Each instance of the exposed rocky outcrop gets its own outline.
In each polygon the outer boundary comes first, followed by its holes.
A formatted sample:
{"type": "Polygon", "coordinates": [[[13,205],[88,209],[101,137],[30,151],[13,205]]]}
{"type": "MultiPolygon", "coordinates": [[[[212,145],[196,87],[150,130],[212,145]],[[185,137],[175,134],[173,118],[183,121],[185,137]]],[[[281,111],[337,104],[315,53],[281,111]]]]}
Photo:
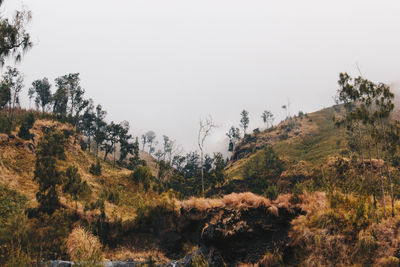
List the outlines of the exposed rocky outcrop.
{"type": "Polygon", "coordinates": [[[192,254],[187,256],[180,260],[171,262],[168,266],[192,266],[193,261],[197,255],[201,256],[202,260],[206,260],[210,266],[235,266],[238,262],[251,263],[257,263],[268,253],[273,253],[277,251],[282,255],[290,253],[288,233],[291,220],[302,213],[299,207],[290,203],[288,195],[282,196],[275,201],[271,201],[260,196],[249,193],[233,194],[218,200],[206,199],[194,199],[180,203],[180,209],[163,216],[156,220],[150,220],[138,230],[143,232],[148,231],[160,238],[160,248],[165,251],[167,255],[173,255],[181,248],[183,243],[189,241],[198,245],[199,249],[192,254]]]}

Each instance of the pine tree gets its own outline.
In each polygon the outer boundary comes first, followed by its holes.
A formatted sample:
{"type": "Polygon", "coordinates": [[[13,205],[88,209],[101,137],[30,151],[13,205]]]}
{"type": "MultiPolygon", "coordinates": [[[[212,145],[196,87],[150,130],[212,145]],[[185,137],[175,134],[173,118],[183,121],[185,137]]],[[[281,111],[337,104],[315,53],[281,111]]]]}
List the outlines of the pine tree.
{"type": "Polygon", "coordinates": [[[59,200],[57,191],[57,187],[62,184],[62,174],[57,165],[57,161],[65,159],[64,149],[65,139],[63,133],[51,131],[41,138],[36,149],[36,162],[33,180],[39,184],[39,189],[36,195],[36,198],[39,203],[39,209],[50,214],[54,212],[59,207],[59,200]]]}

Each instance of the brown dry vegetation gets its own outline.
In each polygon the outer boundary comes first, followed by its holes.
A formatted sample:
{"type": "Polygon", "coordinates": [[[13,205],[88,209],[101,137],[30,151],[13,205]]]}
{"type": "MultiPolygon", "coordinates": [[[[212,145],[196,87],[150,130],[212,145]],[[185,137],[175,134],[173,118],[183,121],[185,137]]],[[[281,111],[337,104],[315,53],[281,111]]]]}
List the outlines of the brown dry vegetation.
{"type": "MultiPolygon", "coordinates": [[[[391,264],[399,261],[400,227],[400,216],[387,218],[383,217],[382,206],[375,210],[369,200],[361,200],[351,195],[345,195],[338,193],[328,196],[324,193],[314,193],[301,195],[301,207],[306,211],[306,215],[302,215],[292,221],[292,229],[290,233],[291,244],[295,249],[297,261],[307,266],[344,266],[357,265],[396,266],[391,264]]],[[[400,202],[396,202],[396,209],[398,209],[400,202]]]]}
{"type": "MultiPolygon", "coordinates": [[[[95,176],[90,173],[90,165],[96,162],[95,156],[81,149],[79,142],[82,137],[78,134],[74,133],[74,129],[71,125],[49,120],[37,120],[30,132],[35,135],[34,141],[26,141],[17,137],[17,132],[11,132],[16,138],[9,138],[7,135],[1,134],[0,139],[0,184],[16,190],[26,196],[30,201],[31,207],[36,206],[35,195],[38,189],[38,185],[32,180],[33,176],[35,161],[35,148],[39,140],[43,135],[43,127],[53,127],[58,130],[64,130],[73,132],[74,134],[70,136],[65,150],[66,160],[59,163],[60,170],[64,170],[71,165],[78,167],[82,180],[87,182],[92,192],[90,201],[96,201],[105,190],[112,190],[119,193],[120,197],[120,203],[116,204],[106,201],[106,215],[111,218],[116,217],[126,220],[134,218],[137,205],[145,199],[154,197],[152,192],[144,193],[136,186],[131,183],[129,177],[132,172],[126,169],[117,167],[108,162],[101,161],[102,167],[102,172],[101,176],[95,176]]],[[[60,200],[62,204],[72,210],[76,209],[74,201],[68,196],[64,195],[60,192],[60,200]]],[[[78,202],[78,207],[77,212],[82,215],[84,214],[84,202],[78,202]]],[[[145,160],[149,160],[149,164],[154,165],[147,155],[144,152],[145,160]]],[[[94,212],[87,212],[88,217],[94,212]]]]}
{"type": "Polygon", "coordinates": [[[99,240],[98,237],[94,236],[89,232],[83,228],[78,226],[72,230],[66,241],[67,252],[69,255],[71,260],[77,262],[86,262],[97,263],[103,261],[102,249],[102,245],[99,240]]]}

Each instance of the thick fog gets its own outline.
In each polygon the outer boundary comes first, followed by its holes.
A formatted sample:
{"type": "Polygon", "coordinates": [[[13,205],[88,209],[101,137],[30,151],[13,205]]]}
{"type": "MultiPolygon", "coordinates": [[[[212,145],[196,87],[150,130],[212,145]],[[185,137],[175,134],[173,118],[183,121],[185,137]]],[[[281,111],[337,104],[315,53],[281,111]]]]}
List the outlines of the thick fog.
{"type": "Polygon", "coordinates": [[[108,112],[108,121],[129,120],[134,135],[139,135],[148,130],[154,130],[160,138],[164,134],[176,140],[188,151],[196,148],[199,119],[211,115],[219,126],[209,140],[207,150],[226,150],[225,133],[231,125],[239,125],[241,110],[246,109],[250,114],[250,129],[263,126],[261,112],[267,109],[275,113],[276,123],[286,115],[281,106],[289,101],[291,114],[299,111],[310,112],[332,105],[339,71],[358,75],[357,64],[365,77],[378,82],[398,83],[400,71],[400,1],[339,0],[335,1],[307,0],[284,0],[280,1],[258,0],[139,0],[117,0],[113,1],[97,0],[6,0],[1,14],[8,15],[23,5],[34,14],[29,28],[35,44],[18,66],[25,74],[25,96],[32,81],[47,76],[51,81],[58,76],[73,72],[81,73],[82,83],[87,93],[95,102],[103,105],[108,112]]]}

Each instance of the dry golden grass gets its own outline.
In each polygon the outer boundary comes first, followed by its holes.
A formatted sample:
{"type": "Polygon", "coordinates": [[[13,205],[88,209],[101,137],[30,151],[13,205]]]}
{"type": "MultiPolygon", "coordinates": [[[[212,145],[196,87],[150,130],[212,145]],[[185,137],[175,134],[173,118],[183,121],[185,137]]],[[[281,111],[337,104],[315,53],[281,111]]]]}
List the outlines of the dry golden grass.
{"type": "Polygon", "coordinates": [[[72,261],[79,262],[85,262],[98,263],[103,261],[102,246],[98,238],[90,233],[82,227],[78,226],[78,227],[74,228],[68,237],[66,242],[67,252],[70,257],[72,261]]]}
{"type": "MultiPolygon", "coordinates": [[[[315,193],[306,193],[300,197],[302,202],[300,205],[307,215],[301,215],[292,221],[292,228],[289,235],[291,241],[291,245],[296,248],[296,253],[300,256],[299,260],[306,266],[347,266],[353,264],[361,266],[398,266],[398,260],[395,256],[400,244],[400,215],[396,209],[397,213],[395,217],[383,217],[382,206],[380,202],[377,209],[373,209],[373,203],[368,204],[361,201],[357,197],[350,195],[345,195],[338,193],[339,198],[334,198],[330,201],[324,193],[317,192],[315,193]],[[365,212],[360,216],[361,209],[363,202],[365,212]],[[332,208],[329,203],[334,203],[332,208]],[[341,196],[342,202],[338,201],[341,196]]],[[[397,200],[396,207],[400,204],[397,200]]],[[[364,201],[372,201],[368,199],[364,201]]]]}
{"type": "Polygon", "coordinates": [[[300,200],[300,206],[307,214],[311,214],[317,211],[326,210],[329,206],[326,196],[325,192],[319,192],[309,193],[305,191],[302,195],[299,196],[300,200]]]}
{"type": "Polygon", "coordinates": [[[123,260],[129,258],[133,259],[135,261],[140,262],[144,262],[150,258],[151,256],[156,262],[165,264],[169,262],[171,260],[165,256],[164,253],[156,249],[148,250],[138,249],[134,247],[118,247],[120,248],[112,249],[106,249],[104,253],[106,259],[109,260],[123,260]]]}
{"type": "MultiPolygon", "coordinates": [[[[117,217],[123,220],[132,220],[136,216],[135,211],[135,207],[131,204],[138,198],[138,194],[142,194],[129,180],[130,173],[132,172],[126,169],[117,167],[108,162],[101,161],[102,168],[102,172],[101,176],[93,176],[90,172],[90,166],[97,161],[96,157],[91,153],[82,150],[79,144],[81,136],[74,134],[69,138],[65,152],[67,160],[58,163],[60,169],[64,170],[73,164],[78,168],[83,181],[87,182],[92,192],[90,199],[83,201],[78,201],[78,207],[77,211],[82,217],[85,213],[84,212],[85,201],[89,202],[93,202],[97,201],[105,188],[119,191],[120,195],[120,203],[115,205],[106,201],[106,213],[107,217],[117,217]]],[[[34,175],[35,157],[35,151],[27,150],[27,144],[32,144],[36,147],[39,140],[43,135],[42,131],[43,127],[53,127],[57,130],[74,130],[71,125],[49,120],[36,120],[31,132],[35,134],[34,141],[26,141],[17,137],[17,132],[12,132],[16,139],[9,139],[7,135],[0,135],[0,183],[16,190],[27,197],[31,201],[29,206],[36,207],[35,195],[39,186],[32,179],[34,175]]],[[[72,210],[76,209],[75,202],[70,197],[60,192],[60,202],[65,206],[72,210]]],[[[88,211],[85,216],[89,217],[99,213],[98,211],[92,212],[88,211]]],[[[146,161],[151,161],[151,156],[141,153],[146,161]]],[[[140,198],[151,198],[152,196],[145,194],[140,198]]],[[[149,162],[151,166],[155,162],[149,162]]]]}
{"type": "Polygon", "coordinates": [[[239,210],[245,209],[262,207],[268,210],[272,215],[278,216],[279,208],[285,208],[291,210],[290,198],[291,196],[290,194],[280,195],[276,200],[272,201],[264,197],[248,192],[244,193],[233,193],[226,195],[222,198],[218,199],[198,198],[193,197],[188,200],[177,202],[177,205],[188,211],[192,210],[196,210],[201,212],[205,212],[209,211],[213,209],[222,208],[233,208],[239,210]]]}
{"type": "Polygon", "coordinates": [[[262,206],[268,208],[271,206],[270,200],[260,196],[254,194],[249,192],[244,193],[233,193],[226,195],[221,199],[217,199],[197,198],[193,197],[188,200],[179,202],[180,206],[187,210],[196,209],[200,211],[205,211],[211,209],[225,207],[234,207],[239,209],[244,208],[254,208],[262,206]]]}

